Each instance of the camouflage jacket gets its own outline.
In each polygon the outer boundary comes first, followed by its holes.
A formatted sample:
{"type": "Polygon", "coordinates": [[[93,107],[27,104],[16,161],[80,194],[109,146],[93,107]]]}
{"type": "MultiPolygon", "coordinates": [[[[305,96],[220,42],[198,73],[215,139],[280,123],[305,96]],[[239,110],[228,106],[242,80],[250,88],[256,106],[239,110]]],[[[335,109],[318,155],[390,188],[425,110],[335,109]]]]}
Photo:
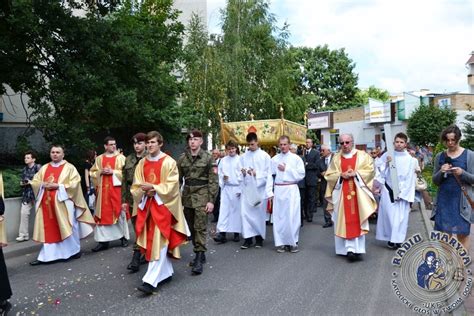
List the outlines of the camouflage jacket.
{"type": "Polygon", "coordinates": [[[142,157],[137,157],[134,152],[126,157],[125,164],[122,173],[123,177],[122,182],[122,203],[129,203],[131,209],[133,205],[133,198],[130,191],[133,180],[136,167],[138,163],[145,155],[145,152],[142,157]]]}
{"type": "Polygon", "coordinates": [[[184,182],[184,186],[182,194],[182,203],[184,207],[192,208],[203,207],[209,202],[214,203],[218,190],[218,178],[213,169],[215,163],[212,155],[201,148],[197,156],[193,157],[190,151],[186,150],[180,157],[177,163],[179,172],[180,184],[184,182]]]}

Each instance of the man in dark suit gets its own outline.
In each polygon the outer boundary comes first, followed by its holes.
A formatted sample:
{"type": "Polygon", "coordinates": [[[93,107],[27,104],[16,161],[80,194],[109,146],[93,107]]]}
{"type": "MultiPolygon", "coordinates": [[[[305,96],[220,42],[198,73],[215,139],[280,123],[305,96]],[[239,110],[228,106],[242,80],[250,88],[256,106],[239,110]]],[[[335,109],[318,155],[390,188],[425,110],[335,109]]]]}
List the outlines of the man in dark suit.
{"type": "MultiPolygon", "coordinates": [[[[305,192],[305,179],[303,178],[302,180],[298,182],[298,186],[300,194],[300,201],[301,223],[301,227],[303,227],[304,223],[303,223],[305,215],[304,216],[304,212],[305,206],[304,208],[305,192]]],[[[290,151],[293,153],[298,155],[303,161],[304,164],[304,158],[302,154],[301,156],[301,150],[299,154],[298,151],[298,146],[295,144],[291,144],[290,147],[290,151]]]]}
{"type": "Polygon", "coordinates": [[[305,209],[304,215],[307,222],[312,222],[313,215],[316,211],[316,200],[318,180],[319,176],[319,172],[318,163],[320,159],[320,155],[318,151],[313,148],[313,140],[310,138],[306,138],[306,147],[303,153],[303,157],[305,164],[305,209]]]}
{"type": "MultiPolygon", "coordinates": [[[[321,158],[318,164],[318,168],[320,172],[319,175],[321,180],[320,184],[320,188],[319,195],[324,197],[327,185],[327,182],[324,177],[325,172],[329,166],[333,156],[331,152],[330,147],[326,145],[321,145],[321,158]]],[[[328,204],[327,200],[323,198],[322,209],[323,207],[325,224],[323,224],[324,229],[325,228],[333,226],[331,215],[326,209],[328,204]]]]}

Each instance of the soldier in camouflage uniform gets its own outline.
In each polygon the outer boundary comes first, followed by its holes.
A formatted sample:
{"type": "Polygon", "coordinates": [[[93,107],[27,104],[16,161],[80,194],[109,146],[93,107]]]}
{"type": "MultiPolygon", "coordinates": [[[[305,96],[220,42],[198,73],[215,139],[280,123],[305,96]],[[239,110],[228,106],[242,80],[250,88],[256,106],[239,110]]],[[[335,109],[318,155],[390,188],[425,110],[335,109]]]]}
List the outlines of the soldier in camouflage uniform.
{"type": "MultiPolygon", "coordinates": [[[[134,231],[135,229],[135,223],[136,217],[132,217],[133,205],[133,198],[131,194],[130,190],[133,180],[135,169],[139,161],[146,155],[145,147],[145,141],[146,135],[143,133],[136,133],[132,138],[133,145],[134,149],[134,153],[127,156],[126,159],[122,174],[123,174],[122,189],[122,208],[129,211],[134,231]]],[[[141,256],[140,250],[138,246],[135,241],[133,249],[133,255],[130,264],[126,267],[133,272],[139,271],[140,262],[141,256]]]]}
{"type": "Polygon", "coordinates": [[[180,182],[184,181],[184,188],[182,194],[182,202],[187,223],[191,232],[191,236],[194,247],[195,257],[191,263],[193,275],[198,275],[202,273],[203,269],[203,264],[206,260],[205,256],[206,246],[208,214],[213,212],[214,204],[218,190],[218,179],[213,170],[214,162],[212,155],[201,148],[203,142],[202,133],[197,130],[193,130],[187,137],[188,148],[180,157],[177,163],[179,171],[180,182]]]}

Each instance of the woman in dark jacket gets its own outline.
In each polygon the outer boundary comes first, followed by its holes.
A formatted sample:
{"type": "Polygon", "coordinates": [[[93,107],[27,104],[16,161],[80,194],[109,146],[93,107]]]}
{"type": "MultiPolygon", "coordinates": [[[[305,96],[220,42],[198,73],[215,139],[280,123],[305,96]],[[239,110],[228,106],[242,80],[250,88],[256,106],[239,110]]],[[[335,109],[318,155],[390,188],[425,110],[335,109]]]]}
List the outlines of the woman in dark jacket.
{"type": "Polygon", "coordinates": [[[441,140],[446,145],[447,150],[440,153],[436,156],[434,165],[433,182],[439,187],[436,200],[436,205],[434,209],[433,215],[435,223],[434,229],[450,234],[455,234],[457,238],[468,251],[469,249],[469,238],[471,222],[474,218],[471,216],[472,208],[468,200],[461,189],[461,184],[465,189],[470,198],[474,198],[473,190],[474,180],[474,152],[468,149],[461,147],[459,143],[462,135],[460,130],[456,125],[452,125],[445,128],[441,134],[441,140]]]}
{"type": "MultiPolygon", "coordinates": [[[[12,293],[8,277],[7,270],[4,258],[2,247],[7,242],[1,237],[5,235],[3,231],[5,225],[0,225],[0,315],[6,315],[11,308],[11,303],[7,301],[12,295],[12,293]]],[[[4,218],[4,214],[5,208],[3,190],[3,181],[2,174],[0,171],[0,222],[3,222],[4,218]]]]}

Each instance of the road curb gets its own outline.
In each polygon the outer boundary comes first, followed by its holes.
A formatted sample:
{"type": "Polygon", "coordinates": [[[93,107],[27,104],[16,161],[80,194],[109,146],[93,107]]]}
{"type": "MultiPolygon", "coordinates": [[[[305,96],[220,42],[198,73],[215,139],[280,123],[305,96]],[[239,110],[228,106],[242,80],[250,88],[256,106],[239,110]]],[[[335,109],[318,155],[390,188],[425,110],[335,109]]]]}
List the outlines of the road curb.
{"type": "Polygon", "coordinates": [[[5,259],[9,259],[13,258],[32,253],[39,253],[41,246],[41,244],[33,241],[27,241],[25,242],[19,243],[15,242],[9,243],[5,248],[4,246],[3,251],[5,259]]]}

